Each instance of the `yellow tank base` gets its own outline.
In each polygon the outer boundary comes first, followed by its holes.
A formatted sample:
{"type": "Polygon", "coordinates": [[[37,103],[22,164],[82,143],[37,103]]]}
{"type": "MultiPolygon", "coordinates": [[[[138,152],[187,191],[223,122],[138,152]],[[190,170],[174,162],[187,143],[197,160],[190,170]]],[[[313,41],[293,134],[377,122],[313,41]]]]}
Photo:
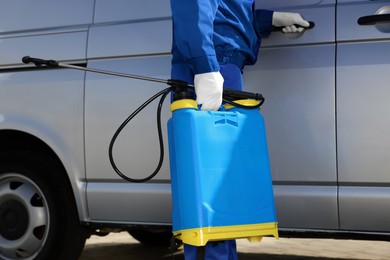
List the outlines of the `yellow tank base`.
{"type": "Polygon", "coordinates": [[[204,246],[208,242],[247,238],[251,242],[260,242],[263,236],[272,236],[277,239],[279,238],[278,231],[278,224],[275,222],[271,223],[257,224],[245,225],[229,226],[207,227],[175,231],[173,233],[176,238],[180,239],[183,243],[195,246],[204,246]]]}

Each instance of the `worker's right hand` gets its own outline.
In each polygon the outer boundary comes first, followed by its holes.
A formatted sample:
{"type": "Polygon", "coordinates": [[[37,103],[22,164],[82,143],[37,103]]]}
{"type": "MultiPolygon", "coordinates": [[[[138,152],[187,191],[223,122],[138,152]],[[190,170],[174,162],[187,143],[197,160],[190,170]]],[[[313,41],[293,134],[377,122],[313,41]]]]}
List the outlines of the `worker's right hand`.
{"type": "Polygon", "coordinates": [[[224,80],[220,72],[207,72],[209,73],[196,74],[194,80],[195,91],[197,96],[196,102],[201,106],[201,110],[212,110],[217,111],[220,107],[222,103],[223,84],[224,80]]]}
{"type": "Polygon", "coordinates": [[[274,12],[273,15],[272,25],[278,27],[283,27],[282,31],[285,33],[291,33],[302,32],[305,28],[310,26],[309,22],[303,19],[301,15],[299,13],[287,12],[274,12]]]}

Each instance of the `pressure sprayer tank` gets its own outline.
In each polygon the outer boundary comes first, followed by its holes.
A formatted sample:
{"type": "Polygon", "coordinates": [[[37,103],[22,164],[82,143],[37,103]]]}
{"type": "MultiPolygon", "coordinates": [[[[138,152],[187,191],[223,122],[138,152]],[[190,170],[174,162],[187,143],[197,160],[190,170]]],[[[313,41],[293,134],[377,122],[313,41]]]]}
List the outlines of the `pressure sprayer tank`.
{"type": "MultiPolygon", "coordinates": [[[[188,245],[203,246],[209,241],[216,241],[243,238],[247,238],[251,241],[260,241],[263,236],[271,236],[278,237],[277,225],[264,122],[263,118],[258,109],[248,109],[229,106],[223,111],[199,111],[196,101],[189,99],[183,99],[171,103],[172,117],[168,122],[168,132],[172,190],[173,214],[172,218],[174,235],[188,245]]],[[[253,104],[254,100],[241,100],[241,104],[253,104]]]]}

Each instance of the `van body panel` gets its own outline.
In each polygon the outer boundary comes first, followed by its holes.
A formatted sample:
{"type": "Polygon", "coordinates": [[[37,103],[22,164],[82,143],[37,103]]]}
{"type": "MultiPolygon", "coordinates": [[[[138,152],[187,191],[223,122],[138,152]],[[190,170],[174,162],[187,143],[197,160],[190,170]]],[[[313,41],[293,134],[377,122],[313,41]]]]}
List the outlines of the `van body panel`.
{"type": "MultiPolygon", "coordinates": [[[[60,68],[40,68],[22,63],[21,58],[26,55],[116,72],[165,79],[170,78],[172,26],[169,1],[145,0],[141,1],[69,0],[7,1],[0,3],[0,131],[23,132],[33,136],[52,150],[66,170],[81,221],[90,227],[97,227],[170,226],[172,210],[166,123],[170,116],[170,96],[165,101],[162,112],[162,130],[165,144],[163,165],[156,177],[146,183],[138,184],[125,182],[117,175],[109,161],[108,149],[114,133],[125,119],[149,98],[168,86],[164,84],[60,68]]],[[[246,91],[264,94],[266,101],[261,110],[265,120],[278,220],[281,230],[335,232],[373,232],[390,235],[389,217],[390,171],[390,140],[387,136],[390,131],[389,102],[389,60],[390,23],[385,21],[371,25],[359,25],[357,21],[362,16],[390,13],[389,1],[347,0],[324,0],[274,1],[256,0],[257,8],[300,13],[305,19],[315,22],[315,27],[298,34],[273,33],[263,41],[256,65],[246,67],[243,76],[246,91]]],[[[156,121],[157,99],[135,117],[117,138],[113,148],[114,160],[120,170],[130,178],[141,179],[150,175],[156,168],[160,155],[156,121]]],[[[12,141],[7,141],[7,147],[0,143],[0,149],[12,149],[12,141]]]]}
{"type": "MultiPolygon", "coordinates": [[[[111,1],[103,0],[96,0],[94,19],[94,24],[101,23],[111,23],[127,21],[155,20],[164,17],[170,18],[171,14],[169,1],[151,0],[141,0],[129,2],[128,0],[115,0],[115,2],[111,1]]],[[[168,36],[163,38],[169,38],[168,36]]]]}
{"type": "Polygon", "coordinates": [[[91,181],[88,184],[88,204],[91,217],[90,221],[108,223],[108,222],[141,224],[148,225],[152,223],[156,225],[171,225],[171,214],[172,210],[171,203],[171,185],[167,183],[155,183],[133,184],[121,182],[101,183],[91,181]]]}
{"type": "Polygon", "coordinates": [[[94,0],[85,0],[81,1],[77,0],[69,0],[65,1],[59,0],[5,0],[1,2],[0,15],[0,35],[4,35],[5,33],[16,32],[23,33],[21,32],[44,30],[48,28],[67,27],[78,25],[87,25],[92,22],[94,7],[94,0]]]}
{"type": "Polygon", "coordinates": [[[90,30],[88,45],[88,58],[106,58],[126,56],[135,56],[159,54],[169,54],[171,49],[171,39],[166,35],[171,35],[171,21],[167,20],[160,20],[158,21],[153,21],[119,24],[100,26],[93,26],[90,30]],[[106,47],[110,45],[110,49],[106,47]]]}
{"type": "Polygon", "coordinates": [[[53,34],[49,33],[42,35],[37,35],[0,39],[0,49],[2,50],[0,54],[0,67],[8,68],[26,66],[21,64],[22,56],[40,57],[46,59],[54,59],[64,61],[70,61],[85,62],[86,56],[86,51],[87,31],[70,32],[66,31],[65,33],[55,33],[53,34]]]}

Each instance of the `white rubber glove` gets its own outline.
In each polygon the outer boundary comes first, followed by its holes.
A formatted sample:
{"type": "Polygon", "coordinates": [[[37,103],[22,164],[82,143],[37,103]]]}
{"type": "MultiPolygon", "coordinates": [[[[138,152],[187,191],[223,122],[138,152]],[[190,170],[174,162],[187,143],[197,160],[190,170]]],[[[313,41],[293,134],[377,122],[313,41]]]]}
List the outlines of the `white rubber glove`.
{"type": "Polygon", "coordinates": [[[304,20],[300,14],[299,13],[283,12],[274,12],[273,14],[273,18],[272,25],[278,27],[285,27],[281,30],[285,33],[292,33],[301,32],[305,29],[303,27],[309,27],[310,25],[308,21],[304,20]],[[301,27],[297,27],[296,25],[301,26],[301,27]]]}
{"type": "Polygon", "coordinates": [[[210,72],[208,73],[196,74],[194,80],[195,92],[197,96],[196,102],[201,106],[201,110],[212,110],[217,111],[220,107],[222,103],[223,84],[224,80],[220,72],[210,72]]]}

